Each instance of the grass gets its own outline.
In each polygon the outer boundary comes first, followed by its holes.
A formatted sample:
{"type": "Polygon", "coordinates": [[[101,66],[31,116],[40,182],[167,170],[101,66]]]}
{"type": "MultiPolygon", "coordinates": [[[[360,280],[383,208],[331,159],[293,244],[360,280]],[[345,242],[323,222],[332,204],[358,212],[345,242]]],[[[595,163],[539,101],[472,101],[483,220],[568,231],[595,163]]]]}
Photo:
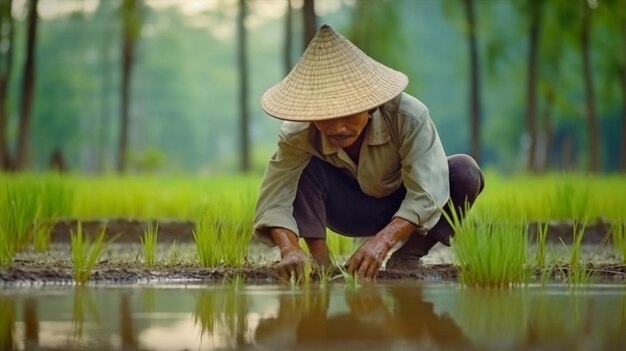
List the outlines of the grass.
{"type": "Polygon", "coordinates": [[[76,232],[71,232],[71,250],[74,274],[74,279],[77,284],[82,286],[86,284],[90,277],[93,269],[97,263],[106,245],[104,228],[101,230],[93,242],[89,238],[84,236],[81,223],[79,221],[76,232]]]}
{"type": "MultiPolygon", "coordinates": [[[[0,266],[5,267],[12,264],[14,255],[32,245],[37,250],[45,250],[49,242],[49,230],[44,225],[60,217],[83,218],[129,217],[136,218],[169,218],[195,221],[194,237],[197,247],[197,259],[203,267],[214,267],[223,265],[238,267],[244,264],[250,235],[254,207],[261,179],[261,175],[204,177],[159,176],[111,176],[99,177],[47,174],[0,174],[0,266]]],[[[512,266],[526,267],[532,258],[521,259],[521,253],[528,249],[519,245],[521,238],[512,243],[506,240],[525,234],[519,218],[546,223],[552,219],[579,220],[601,218],[614,223],[623,223],[613,227],[613,244],[626,264],[626,236],[623,221],[623,210],[626,197],[625,175],[593,176],[557,173],[535,176],[521,175],[510,177],[486,171],[488,185],[460,229],[462,234],[455,238],[455,251],[467,284],[475,278],[466,278],[474,274],[488,285],[501,286],[519,280],[520,271],[512,266]]],[[[329,233],[328,242],[331,251],[339,256],[350,255],[356,247],[353,239],[329,233]]],[[[540,229],[533,265],[546,268],[547,260],[544,227],[540,229]]],[[[180,254],[173,244],[164,260],[169,265],[180,265],[180,254]]],[[[149,236],[143,235],[145,261],[148,266],[149,236]]],[[[573,246],[569,256],[580,255],[573,246]]],[[[573,265],[571,256],[568,264],[575,268],[580,266],[573,265]]]]}
{"type": "Polygon", "coordinates": [[[252,226],[254,203],[251,197],[241,197],[239,202],[217,201],[209,206],[204,215],[196,225],[193,232],[194,239],[196,243],[199,262],[204,267],[215,267],[223,265],[240,267],[244,264],[248,246],[252,235],[252,226]]]}
{"type": "Polygon", "coordinates": [[[549,226],[547,222],[542,224],[538,224],[537,230],[536,243],[535,262],[535,266],[540,269],[545,267],[546,263],[546,251],[547,237],[549,226]]]}
{"type": "Polygon", "coordinates": [[[613,245],[618,254],[621,256],[622,263],[626,263],[626,223],[622,222],[620,223],[615,223],[612,227],[611,233],[613,240],[613,245]]]}
{"type": "Polygon", "coordinates": [[[141,238],[141,240],[144,256],[144,261],[147,266],[150,267],[154,266],[156,258],[157,245],[158,223],[154,225],[150,224],[144,232],[141,238]]]}
{"type": "Polygon", "coordinates": [[[527,277],[527,233],[526,226],[522,221],[512,222],[494,221],[492,217],[484,217],[479,220],[474,217],[461,222],[454,212],[452,218],[448,218],[449,222],[453,224],[455,234],[453,247],[460,269],[459,281],[466,286],[476,286],[498,288],[507,287],[524,283],[527,277]]]}

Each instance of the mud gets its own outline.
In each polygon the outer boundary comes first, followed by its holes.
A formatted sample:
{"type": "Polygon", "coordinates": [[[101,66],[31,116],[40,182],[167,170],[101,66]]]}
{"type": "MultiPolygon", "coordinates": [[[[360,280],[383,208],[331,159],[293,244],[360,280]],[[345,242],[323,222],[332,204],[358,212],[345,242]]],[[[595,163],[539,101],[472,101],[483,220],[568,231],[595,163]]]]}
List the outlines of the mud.
{"type": "MultiPolygon", "coordinates": [[[[140,237],[149,225],[159,225],[158,241],[160,246],[168,246],[175,242],[192,247],[193,243],[192,231],[194,223],[190,221],[158,220],[111,219],[82,221],[83,232],[87,235],[95,235],[102,230],[113,240],[116,247],[109,250],[115,254],[105,255],[95,268],[89,283],[139,283],[162,282],[220,282],[237,277],[242,278],[251,283],[279,283],[280,279],[274,273],[270,260],[241,268],[224,267],[207,269],[201,267],[195,262],[193,255],[174,260],[165,260],[155,266],[148,268],[142,263],[139,243],[140,237]]],[[[0,285],[31,284],[73,284],[73,272],[69,254],[70,233],[76,228],[78,222],[74,220],[62,220],[54,225],[50,239],[57,247],[46,254],[26,253],[16,257],[10,268],[0,269],[0,285]]],[[[406,280],[457,281],[460,268],[452,263],[447,254],[432,250],[422,265],[410,271],[381,270],[376,280],[406,280]]],[[[594,273],[594,282],[626,282],[626,266],[609,263],[595,263],[587,268],[594,273]]],[[[605,221],[599,220],[586,226],[583,243],[589,249],[594,251],[610,231],[611,225],[605,221]]],[[[571,222],[550,222],[548,228],[548,242],[571,242],[572,234],[579,224],[571,222]]],[[[547,277],[551,281],[564,281],[567,274],[567,267],[553,267],[547,277]]],[[[528,228],[529,240],[533,242],[540,224],[530,223],[528,228]]],[[[342,281],[340,271],[335,271],[334,275],[338,281],[342,281]]],[[[547,276],[540,272],[534,272],[534,278],[547,276]]],[[[603,262],[616,262],[613,258],[597,260],[603,262]]]]}
{"type": "MultiPolygon", "coordinates": [[[[139,243],[141,236],[150,225],[158,225],[158,239],[160,243],[185,242],[192,242],[194,221],[168,220],[155,220],[115,218],[113,219],[103,219],[81,220],[83,232],[87,235],[94,236],[102,230],[111,238],[115,238],[115,242],[122,243],[139,243]]],[[[563,241],[567,244],[572,242],[574,232],[584,224],[573,221],[549,221],[548,227],[547,241],[559,243],[563,241]]],[[[584,229],[583,244],[600,244],[610,232],[612,224],[601,218],[599,218],[586,224],[584,229]]],[[[79,221],[75,219],[65,219],[57,222],[53,225],[51,236],[52,241],[66,243],[70,241],[71,231],[75,231],[79,221]]],[[[544,224],[536,222],[530,222],[528,226],[529,241],[534,242],[539,227],[544,224]]],[[[608,239],[607,244],[612,243],[608,239]]]]}
{"type": "MultiPolygon", "coordinates": [[[[95,269],[90,280],[90,284],[109,283],[131,283],[136,284],[158,282],[193,282],[222,283],[231,279],[239,278],[249,283],[265,284],[286,283],[276,276],[271,266],[246,266],[241,268],[221,267],[208,269],[200,267],[195,264],[161,265],[150,268],[139,265],[121,262],[101,261],[95,269]]],[[[62,261],[45,263],[33,260],[17,260],[12,267],[0,270],[0,285],[74,284],[72,267],[70,261],[62,261]]],[[[410,271],[380,270],[376,280],[380,281],[403,280],[445,281],[455,282],[458,278],[460,268],[452,264],[431,264],[420,266],[410,271]]],[[[626,283],[626,266],[617,264],[594,264],[587,267],[593,274],[593,283],[626,283]]],[[[547,278],[552,282],[564,281],[567,274],[567,266],[553,268],[547,278]]],[[[334,270],[331,280],[342,281],[340,270],[334,270]]],[[[536,280],[541,276],[541,272],[537,271],[533,274],[536,280]]],[[[313,272],[313,280],[318,279],[313,272]]]]}

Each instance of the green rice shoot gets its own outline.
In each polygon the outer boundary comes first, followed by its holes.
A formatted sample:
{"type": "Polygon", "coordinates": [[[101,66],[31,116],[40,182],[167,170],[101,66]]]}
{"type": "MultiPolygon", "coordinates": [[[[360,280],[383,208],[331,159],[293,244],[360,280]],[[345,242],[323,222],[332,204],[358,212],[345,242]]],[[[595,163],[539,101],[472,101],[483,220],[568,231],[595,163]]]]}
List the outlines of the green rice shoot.
{"type": "Polygon", "coordinates": [[[616,250],[618,254],[621,258],[622,263],[626,263],[626,223],[615,223],[612,227],[611,236],[612,234],[614,250],[616,250]]]}
{"type": "Polygon", "coordinates": [[[71,236],[71,250],[75,282],[79,285],[85,285],[89,279],[95,266],[98,262],[101,255],[106,246],[105,235],[105,231],[103,228],[96,237],[93,242],[83,234],[82,225],[79,221],[76,232],[72,231],[71,236]]]}
{"type": "Polygon", "coordinates": [[[154,266],[156,259],[157,243],[158,227],[158,223],[156,224],[150,224],[147,228],[142,235],[140,239],[141,240],[144,257],[144,261],[146,266],[150,267],[154,266]]]}

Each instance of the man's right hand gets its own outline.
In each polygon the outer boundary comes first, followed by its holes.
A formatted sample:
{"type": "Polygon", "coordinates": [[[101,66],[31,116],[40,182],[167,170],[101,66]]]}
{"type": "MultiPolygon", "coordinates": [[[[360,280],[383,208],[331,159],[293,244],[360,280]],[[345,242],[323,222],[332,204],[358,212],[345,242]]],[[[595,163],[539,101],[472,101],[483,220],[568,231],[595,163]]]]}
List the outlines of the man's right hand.
{"type": "Polygon", "coordinates": [[[287,252],[283,255],[281,250],[282,259],[274,265],[274,269],[275,269],[280,278],[288,281],[293,274],[295,277],[296,281],[304,277],[306,266],[312,267],[313,263],[311,259],[302,249],[298,248],[287,252]]]}
{"type": "Polygon", "coordinates": [[[278,227],[270,228],[270,234],[272,239],[280,249],[281,259],[274,267],[280,278],[287,280],[293,275],[298,279],[302,278],[304,274],[306,266],[312,267],[313,263],[311,258],[305,253],[299,245],[298,236],[288,229],[278,227]]]}

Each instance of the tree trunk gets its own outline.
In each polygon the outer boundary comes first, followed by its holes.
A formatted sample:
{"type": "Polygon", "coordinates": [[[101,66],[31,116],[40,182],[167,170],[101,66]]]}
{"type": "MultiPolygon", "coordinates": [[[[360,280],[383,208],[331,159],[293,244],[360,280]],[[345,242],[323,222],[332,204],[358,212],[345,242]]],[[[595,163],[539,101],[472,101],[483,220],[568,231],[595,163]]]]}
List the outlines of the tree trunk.
{"type": "Polygon", "coordinates": [[[589,157],[588,170],[591,172],[598,172],[600,169],[600,133],[595,103],[595,93],[593,85],[593,79],[590,54],[591,11],[586,0],[581,0],[583,9],[582,14],[581,47],[583,70],[584,87],[586,98],[586,117],[588,133],[588,159],[589,157]]]}
{"type": "Polygon", "coordinates": [[[552,147],[554,136],[554,128],[552,118],[552,110],[554,105],[555,99],[555,93],[551,88],[546,94],[545,100],[545,104],[543,114],[543,129],[545,136],[545,144],[544,149],[543,162],[541,166],[541,171],[545,172],[549,169],[550,165],[550,154],[552,147]]]}
{"type": "Polygon", "coordinates": [[[529,146],[526,170],[531,173],[537,171],[537,164],[536,160],[537,150],[537,141],[538,137],[537,132],[537,61],[541,27],[541,1],[533,0],[529,3],[531,20],[529,35],[528,67],[527,86],[527,117],[526,115],[527,130],[530,142],[529,146]]]}
{"type": "Polygon", "coordinates": [[[292,9],[291,0],[287,0],[286,8],[285,21],[285,31],[284,54],[284,62],[285,76],[291,71],[292,65],[292,61],[291,57],[293,37],[292,32],[292,13],[293,13],[292,9]]]}
{"type": "Polygon", "coordinates": [[[480,162],[480,129],[481,117],[480,94],[480,80],[479,61],[476,34],[476,26],[473,0],[463,0],[467,22],[467,29],[469,49],[470,79],[470,155],[478,162],[480,162]]]}
{"type": "Polygon", "coordinates": [[[241,163],[240,167],[241,171],[246,172],[250,171],[249,133],[248,98],[248,74],[247,61],[246,38],[246,30],[244,25],[246,14],[246,0],[239,0],[239,15],[237,21],[237,28],[238,38],[237,42],[238,52],[239,84],[239,91],[240,127],[240,141],[241,163]]]}
{"type": "Polygon", "coordinates": [[[626,16],[623,16],[621,23],[622,38],[623,42],[622,45],[622,50],[623,55],[621,76],[622,88],[622,102],[623,106],[622,125],[621,150],[620,169],[622,172],[626,172],[626,16]]]}
{"type": "Polygon", "coordinates": [[[120,173],[125,173],[127,168],[128,138],[130,126],[129,111],[131,100],[131,82],[135,52],[134,54],[136,40],[140,31],[139,10],[140,0],[123,0],[122,9],[122,44],[121,57],[122,67],[120,107],[120,125],[118,154],[117,171],[120,173]]]}
{"type": "Polygon", "coordinates": [[[0,27],[6,30],[0,30],[0,42],[5,43],[6,47],[5,51],[0,50],[0,170],[9,170],[11,162],[12,164],[6,137],[8,120],[7,102],[8,94],[8,88],[10,80],[12,67],[13,37],[12,0],[5,0],[0,5],[0,27]]]}
{"type": "Polygon", "coordinates": [[[20,118],[18,132],[18,142],[16,150],[16,169],[23,170],[27,168],[29,163],[29,142],[31,119],[35,82],[35,63],[36,57],[35,53],[36,43],[36,37],[38,18],[37,8],[38,0],[30,0],[28,6],[26,55],[23,74],[21,103],[20,104],[20,118]]]}
{"type": "Polygon", "coordinates": [[[304,51],[312,39],[315,35],[317,31],[316,15],[315,14],[314,0],[304,0],[303,9],[304,34],[303,51],[304,51]]]}

